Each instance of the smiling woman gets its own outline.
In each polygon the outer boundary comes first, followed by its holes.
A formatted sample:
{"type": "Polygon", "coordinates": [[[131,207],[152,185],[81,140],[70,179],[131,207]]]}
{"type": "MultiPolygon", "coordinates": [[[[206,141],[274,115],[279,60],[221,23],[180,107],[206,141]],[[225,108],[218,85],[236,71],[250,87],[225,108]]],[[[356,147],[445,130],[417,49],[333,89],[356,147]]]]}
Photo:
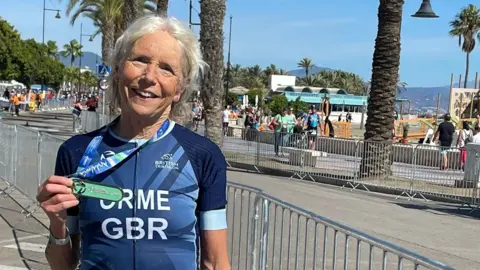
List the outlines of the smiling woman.
{"type": "MultiPolygon", "coordinates": [[[[183,122],[187,111],[185,102],[198,87],[198,78],[206,65],[202,58],[198,41],[196,36],[178,20],[171,18],[170,19],[152,16],[147,16],[140,19],[128,28],[122,36],[117,40],[111,61],[114,67],[111,79],[118,81],[123,75],[127,78],[141,74],[148,74],[147,79],[142,82],[144,86],[150,84],[148,80],[162,77],[167,80],[160,86],[169,88],[170,90],[164,89],[169,93],[163,93],[168,100],[173,101],[173,106],[170,116],[179,122],[183,122]],[[147,69],[153,66],[156,67],[151,70],[147,69]],[[170,89],[174,87],[174,93],[170,89]],[[148,54],[154,52],[152,56],[148,54]]],[[[113,89],[113,105],[124,110],[129,109],[123,99],[124,89],[113,89]]],[[[139,80],[132,78],[131,83],[140,84],[139,80]]],[[[153,93],[149,94],[157,95],[162,93],[153,93]]]]}
{"type": "Polygon", "coordinates": [[[121,115],[110,124],[94,132],[75,136],[65,142],[59,149],[54,176],[49,177],[39,189],[38,200],[50,219],[51,236],[46,254],[52,269],[74,269],[79,260],[80,239],[82,243],[81,269],[198,269],[199,263],[208,269],[230,269],[227,253],[226,212],[226,162],[221,150],[209,140],[179,125],[175,120],[186,116],[183,108],[189,96],[197,86],[197,80],[205,65],[201,55],[197,38],[184,24],[173,18],[165,18],[149,15],[133,23],[117,41],[111,63],[113,68],[111,79],[115,81],[116,88],[112,90],[114,103],[121,108],[121,115]],[[73,176],[107,185],[119,186],[123,191],[123,199],[117,203],[86,197],[77,198],[71,191],[73,176]]]}

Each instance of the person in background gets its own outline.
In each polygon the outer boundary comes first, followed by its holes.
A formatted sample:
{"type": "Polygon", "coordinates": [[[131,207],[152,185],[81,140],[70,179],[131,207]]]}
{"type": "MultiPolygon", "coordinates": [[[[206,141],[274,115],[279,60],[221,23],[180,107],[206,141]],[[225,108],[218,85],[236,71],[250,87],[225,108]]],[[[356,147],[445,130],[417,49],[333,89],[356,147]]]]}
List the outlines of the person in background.
{"type": "Polygon", "coordinates": [[[194,105],[193,112],[194,130],[196,132],[198,131],[198,127],[200,122],[201,122],[202,118],[202,111],[200,107],[198,102],[195,102],[194,105]]]}
{"type": "Polygon", "coordinates": [[[306,128],[309,133],[309,149],[313,150],[315,148],[315,144],[317,137],[319,129],[320,129],[320,135],[321,133],[321,125],[322,119],[321,115],[317,110],[314,104],[311,107],[311,112],[308,116],[306,123],[306,128]]]}
{"type": "Polygon", "coordinates": [[[444,117],[444,122],[443,122],[439,125],[434,137],[434,141],[439,140],[440,152],[442,156],[443,164],[442,164],[440,169],[443,170],[447,170],[448,168],[448,161],[447,152],[450,148],[452,144],[453,140],[453,135],[455,132],[455,127],[451,121],[451,117],[449,113],[447,113],[444,117]]]}
{"type": "Polygon", "coordinates": [[[346,116],[346,122],[351,122],[352,120],[352,116],[349,110],[348,109],[346,116]]]}
{"type": "Polygon", "coordinates": [[[39,93],[36,95],[36,99],[37,109],[40,109],[42,102],[42,97],[41,93],[39,93]]]}
{"type": "Polygon", "coordinates": [[[5,88],[5,90],[3,94],[3,97],[8,100],[10,99],[10,92],[8,88],[5,88]]]}
{"type": "Polygon", "coordinates": [[[223,132],[224,136],[227,136],[228,127],[229,123],[230,114],[231,112],[228,107],[229,106],[225,106],[225,108],[223,112],[223,118],[222,116],[223,124],[223,132]]]}
{"type": "Polygon", "coordinates": [[[285,117],[286,117],[287,125],[287,133],[285,137],[284,138],[284,145],[291,145],[292,143],[292,136],[294,129],[294,128],[297,123],[297,121],[294,113],[294,109],[290,107],[285,117]]]}
{"type": "Polygon", "coordinates": [[[272,123],[274,127],[274,147],[275,155],[279,157],[279,152],[281,144],[283,147],[283,138],[284,136],[287,132],[287,125],[286,116],[288,109],[289,108],[284,108],[280,113],[276,115],[272,121],[272,123]]]}
{"type": "Polygon", "coordinates": [[[20,104],[20,98],[19,94],[13,94],[11,98],[10,97],[10,102],[13,104],[15,113],[15,116],[19,116],[20,104]]]}
{"type": "Polygon", "coordinates": [[[95,97],[96,96],[90,96],[86,102],[85,104],[87,107],[87,111],[95,112],[98,105],[97,106],[97,101],[95,97]]]}
{"type": "Polygon", "coordinates": [[[473,132],[474,136],[473,137],[473,143],[480,143],[480,127],[478,126],[476,126],[473,132]]]}
{"type": "Polygon", "coordinates": [[[469,143],[473,142],[473,133],[468,122],[463,122],[463,126],[458,136],[457,145],[457,146],[460,150],[460,167],[463,171],[467,156],[466,145],[469,143]]]}

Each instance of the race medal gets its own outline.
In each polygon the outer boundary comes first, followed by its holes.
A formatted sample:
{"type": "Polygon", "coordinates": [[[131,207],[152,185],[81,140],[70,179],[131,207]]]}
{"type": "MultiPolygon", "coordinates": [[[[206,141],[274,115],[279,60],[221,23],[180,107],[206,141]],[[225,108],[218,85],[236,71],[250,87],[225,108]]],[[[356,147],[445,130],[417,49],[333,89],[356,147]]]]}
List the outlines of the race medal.
{"type": "Polygon", "coordinates": [[[72,178],[73,184],[72,191],[73,189],[73,194],[88,197],[117,202],[121,200],[124,196],[123,191],[121,188],[115,186],[103,184],[91,181],[88,181],[77,178],[72,178]]]}

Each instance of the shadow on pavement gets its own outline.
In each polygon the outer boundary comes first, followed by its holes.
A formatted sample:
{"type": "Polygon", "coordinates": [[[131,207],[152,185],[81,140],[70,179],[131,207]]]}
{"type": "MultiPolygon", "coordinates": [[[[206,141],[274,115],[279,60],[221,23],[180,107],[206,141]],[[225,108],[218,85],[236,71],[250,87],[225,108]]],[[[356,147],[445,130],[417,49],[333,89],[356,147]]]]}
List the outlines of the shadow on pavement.
{"type": "MultiPolygon", "coordinates": [[[[31,234],[37,234],[39,233],[15,228],[16,224],[12,224],[6,216],[0,211],[0,218],[10,227],[13,239],[17,248],[18,253],[26,269],[32,269],[32,268],[29,263],[30,262],[41,265],[48,266],[48,263],[33,259],[26,256],[21,248],[19,239],[18,232],[21,232],[31,234]]],[[[34,219],[44,227],[46,228],[46,226],[38,220],[34,218],[34,219]]],[[[20,215],[24,215],[19,212],[18,213],[20,215]]],[[[11,210],[13,209],[8,209],[11,210]]]]}
{"type": "Polygon", "coordinates": [[[458,216],[463,218],[480,219],[480,208],[475,211],[471,208],[462,208],[458,206],[460,205],[437,203],[429,204],[425,204],[410,202],[412,203],[407,203],[391,202],[399,206],[410,209],[419,210],[431,213],[437,215],[453,215],[458,216]]]}

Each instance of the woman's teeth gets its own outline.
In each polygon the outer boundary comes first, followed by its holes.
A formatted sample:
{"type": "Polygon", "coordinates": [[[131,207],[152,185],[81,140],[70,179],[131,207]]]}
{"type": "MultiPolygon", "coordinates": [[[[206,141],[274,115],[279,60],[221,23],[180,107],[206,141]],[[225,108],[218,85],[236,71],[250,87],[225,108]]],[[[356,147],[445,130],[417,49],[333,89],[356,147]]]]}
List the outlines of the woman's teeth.
{"type": "Polygon", "coordinates": [[[134,90],[137,94],[143,97],[148,98],[154,97],[154,95],[148,92],[138,90],[134,90]]]}

